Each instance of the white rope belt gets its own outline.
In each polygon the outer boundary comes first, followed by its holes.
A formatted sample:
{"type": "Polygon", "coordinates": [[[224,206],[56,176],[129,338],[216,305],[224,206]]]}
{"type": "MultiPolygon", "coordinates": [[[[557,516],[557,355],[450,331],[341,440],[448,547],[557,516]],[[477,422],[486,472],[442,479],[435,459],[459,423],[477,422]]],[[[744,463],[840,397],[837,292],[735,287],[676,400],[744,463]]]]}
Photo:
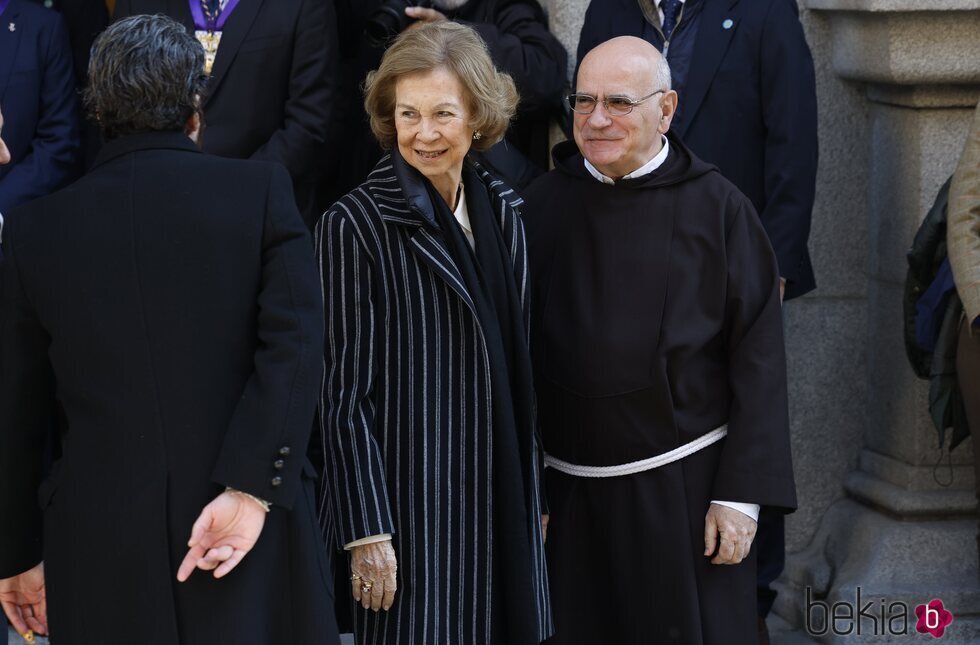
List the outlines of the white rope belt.
{"type": "Polygon", "coordinates": [[[670,451],[645,459],[615,466],[585,466],[568,463],[545,453],[544,464],[568,475],[592,478],[601,478],[621,476],[634,474],[657,468],[684,458],[698,451],[719,441],[727,435],[727,424],[720,427],[670,451]]]}

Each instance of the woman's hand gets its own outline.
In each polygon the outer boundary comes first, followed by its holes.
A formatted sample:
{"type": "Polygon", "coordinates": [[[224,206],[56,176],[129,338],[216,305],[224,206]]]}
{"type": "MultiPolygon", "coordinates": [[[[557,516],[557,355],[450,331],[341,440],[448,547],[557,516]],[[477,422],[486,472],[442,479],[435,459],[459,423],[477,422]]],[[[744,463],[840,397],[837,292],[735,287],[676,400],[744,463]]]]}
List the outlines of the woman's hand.
{"type": "Polygon", "coordinates": [[[380,609],[389,610],[393,603],[397,587],[397,562],[391,540],[382,541],[354,547],[350,550],[352,575],[351,580],[353,598],[366,609],[370,608],[376,611],[380,609]]]}

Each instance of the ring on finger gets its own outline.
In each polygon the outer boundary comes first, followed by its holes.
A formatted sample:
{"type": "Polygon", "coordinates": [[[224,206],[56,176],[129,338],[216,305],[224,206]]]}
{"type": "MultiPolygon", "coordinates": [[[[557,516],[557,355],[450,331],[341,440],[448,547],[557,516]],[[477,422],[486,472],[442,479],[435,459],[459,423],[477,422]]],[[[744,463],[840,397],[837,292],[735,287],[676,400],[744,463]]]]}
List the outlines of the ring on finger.
{"type": "Polygon", "coordinates": [[[361,592],[364,594],[370,593],[373,587],[373,583],[367,581],[363,581],[361,587],[361,592]]]}
{"type": "Polygon", "coordinates": [[[352,581],[356,581],[361,579],[361,576],[355,573],[354,573],[350,576],[350,580],[352,581]]]}

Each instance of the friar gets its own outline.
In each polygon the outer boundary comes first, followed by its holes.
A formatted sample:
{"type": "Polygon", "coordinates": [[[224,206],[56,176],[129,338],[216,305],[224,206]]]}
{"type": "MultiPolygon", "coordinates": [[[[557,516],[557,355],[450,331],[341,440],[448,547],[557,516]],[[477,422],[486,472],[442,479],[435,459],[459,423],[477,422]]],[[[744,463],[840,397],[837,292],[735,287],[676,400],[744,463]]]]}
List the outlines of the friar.
{"type": "MultiPolygon", "coordinates": [[[[583,60],[569,104],[574,113],[574,140],[554,148],[555,168],[528,188],[524,211],[532,272],[532,352],[546,460],[550,518],[547,551],[556,633],[550,644],[620,643],[748,644],[756,641],[755,551],[752,546],[761,505],[790,513],[797,506],[789,442],[786,374],[777,262],[753,205],[716,168],[698,159],[669,129],[678,104],[667,63],[653,46],[635,37],[618,37],[596,47],[583,60]]],[[[733,106],[732,127],[737,127],[737,106],[733,106]]]]}

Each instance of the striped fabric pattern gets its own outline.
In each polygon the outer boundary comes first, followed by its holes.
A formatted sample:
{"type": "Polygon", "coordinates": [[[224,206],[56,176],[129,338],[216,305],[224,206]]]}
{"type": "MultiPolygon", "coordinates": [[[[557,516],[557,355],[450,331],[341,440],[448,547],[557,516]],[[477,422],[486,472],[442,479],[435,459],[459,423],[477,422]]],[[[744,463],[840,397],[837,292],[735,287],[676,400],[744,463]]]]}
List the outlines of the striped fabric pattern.
{"type": "MultiPolygon", "coordinates": [[[[404,198],[389,157],[382,160],[363,185],[337,202],[323,217],[315,234],[326,308],[326,368],[323,385],[321,419],[326,458],[320,515],[326,531],[341,545],[378,533],[391,533],[398,562],[398,592],[390,612],[356,609],[356,636],[358,643],[485,645],[494,641],[490,633],[493,569],[492,429],[489,363],[483,335],[469,294],[431,216],[412,209],[404,198]]],[[[527,319],[527,263],[524,230],[516,208],[523,202],[516,194],[477,166],[508,244],[527,319]]],[[[540,522],[535,522],[535,546],[527,575],[537,598],[538,640],[544,640],[552,631],[540,522]]],[[[538,469],[528,504],[537,518],[541,513],[538,469]]],[[[532,461],[540,469],[540,447],[535,445],[532,461]]]]}

